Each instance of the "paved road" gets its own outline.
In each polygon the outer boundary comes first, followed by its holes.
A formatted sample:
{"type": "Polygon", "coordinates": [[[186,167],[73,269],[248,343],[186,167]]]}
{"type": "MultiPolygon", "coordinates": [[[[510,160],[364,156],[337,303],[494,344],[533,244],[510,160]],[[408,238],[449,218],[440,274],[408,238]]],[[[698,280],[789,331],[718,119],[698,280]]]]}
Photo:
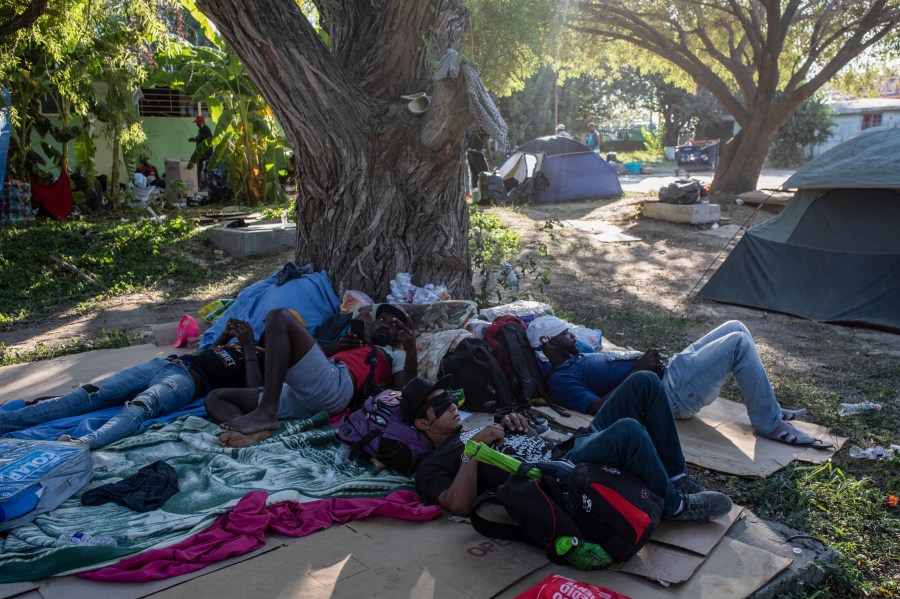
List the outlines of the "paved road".
{"type": "MultiPolygon", "coordinates": [[[[618,175],[624,192],[648,193],[657,192],[661,188],[673,182],[678,178],[671,174],[637,175],[618,175]]],[[[757,189],[777,189],[791,175],[796,171],[792,170],[773,170],[763,170],[758,180],[757,189]]],[[[699,172],[688,174],[692,178],[698,179],[704,184],[710,183],[712,179],[712,173],[699,172]]]]}

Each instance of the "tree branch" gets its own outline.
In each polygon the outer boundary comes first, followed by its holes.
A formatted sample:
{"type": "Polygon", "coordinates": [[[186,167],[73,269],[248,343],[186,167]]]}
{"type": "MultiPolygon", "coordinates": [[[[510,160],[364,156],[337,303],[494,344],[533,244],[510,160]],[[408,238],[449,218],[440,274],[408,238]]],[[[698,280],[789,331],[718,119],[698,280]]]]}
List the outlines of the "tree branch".
{"type": "Polygon", "coordinates": [[[31,0],[22,12],[12,18],[8,21],[0,23],[0,37],[10,36],[17,31],[29,27],[46,11],[49,0],[31,0]]]}

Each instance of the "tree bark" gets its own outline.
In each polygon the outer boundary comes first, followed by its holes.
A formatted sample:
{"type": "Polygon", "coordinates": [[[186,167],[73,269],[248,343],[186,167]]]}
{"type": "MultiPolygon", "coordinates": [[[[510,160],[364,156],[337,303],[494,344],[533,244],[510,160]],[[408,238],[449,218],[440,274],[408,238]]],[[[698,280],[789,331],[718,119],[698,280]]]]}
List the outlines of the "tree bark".
{"type": "Polygon", "coordinates": [[[463,77],[432,82],[432,66],[449,48],[458,49],[468,20],[462,0],[390,0],[317,2],[323,28],[330,34],[331,48],[325,46],[293,0],[200,0],[196,4],[214,23],[242,62],[278,119],[295,153],[299,178],[296,261],[327,269],[338,293],[351,289],[361,290],[380,301],[389,290],[389,282],[399,272],[410,272],[416,284],[444,283],[455,297],[473,297],[467,238],[468,210],[465,201],[465,167],[462,135],[472,121],[463,77]],[[412,115],[398,96],[426,90],[432,98],[431,108],[423,115],[412,115]]]}

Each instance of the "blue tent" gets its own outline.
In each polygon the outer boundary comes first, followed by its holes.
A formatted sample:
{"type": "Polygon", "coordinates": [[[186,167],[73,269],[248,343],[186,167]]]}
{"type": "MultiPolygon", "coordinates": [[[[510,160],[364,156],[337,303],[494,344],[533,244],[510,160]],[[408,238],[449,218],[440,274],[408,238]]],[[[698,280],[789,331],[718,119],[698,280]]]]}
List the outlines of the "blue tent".
{"type": "Polygon", "coordinates": [[[540,173],[546,180],[544,185],[535,186],[535,201],[539,203],[549,203],[591,198],[602,198],[621,197],[623,193],[616,171],[585,145],[572,139],[551,136],[534,139],[517,148],[498,170],[508,190],[524,183],[540,173]]]}

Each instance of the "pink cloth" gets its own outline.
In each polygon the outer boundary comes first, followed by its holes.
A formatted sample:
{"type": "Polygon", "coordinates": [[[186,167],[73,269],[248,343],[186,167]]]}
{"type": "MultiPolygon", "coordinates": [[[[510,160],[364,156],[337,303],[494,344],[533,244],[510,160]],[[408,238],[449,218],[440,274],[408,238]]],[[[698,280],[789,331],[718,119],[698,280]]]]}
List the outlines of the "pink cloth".
{"type": "Polygon", "coordinates": [[[429,521],[440,515],[440,507],[421,505],[415,492],[407,490],[394,492],[383,498],[332,498],[304,503],[286,502],[266,506],[267,493],[256,490],[247,494],[236,504],[232,511],[219,517],[209,528],[169,547],[151,550],[124,559],[113,565],[76,575],[100,581],[141,582],[172,577],[196,571],[211,563],[243,554],[264,546],[266,530],[291,536],[300,537],[328,528],[334,523],[342,523],[376,515],[414,521],[429,521]]]}

